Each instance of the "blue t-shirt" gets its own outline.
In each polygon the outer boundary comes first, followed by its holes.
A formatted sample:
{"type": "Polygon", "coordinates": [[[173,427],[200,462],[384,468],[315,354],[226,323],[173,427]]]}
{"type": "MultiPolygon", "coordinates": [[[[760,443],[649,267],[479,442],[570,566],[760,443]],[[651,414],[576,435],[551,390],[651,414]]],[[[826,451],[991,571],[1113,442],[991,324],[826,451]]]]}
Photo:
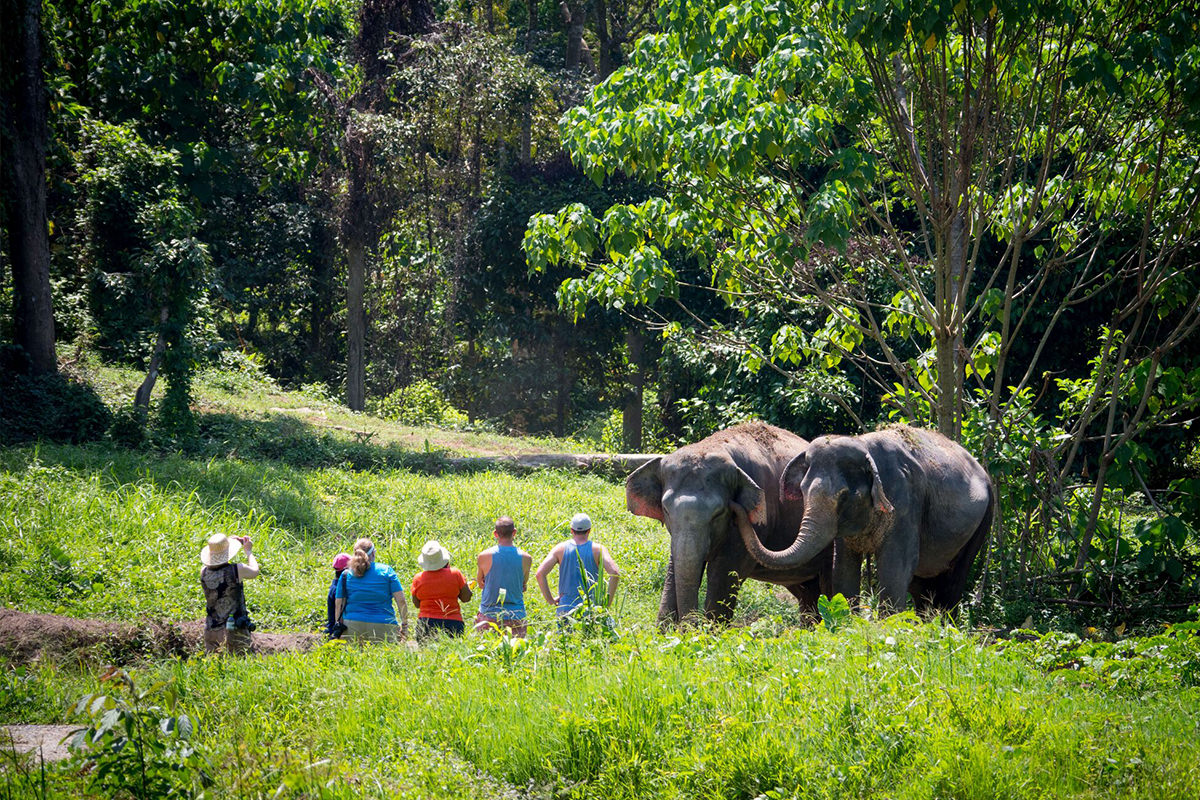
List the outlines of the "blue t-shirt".
{"type": "Polygon", "coordinates": [[[343,619],[363,622],[397,624],[392,598],[394,592],[403,592],[402,585],[394,570],[386,564],[373,563],[361,578],[348,568],[344,574],[345,582],[337,581],[336,597],[347,599],[343,619]]]}
{"type": "Polygon", "coordinates": [[[578,546],[572,540],[567,540],[559,567],[559,578],[558,585],[560,597],[556,613],[560,616],[569,614],[582,605],[593,602],[592,591],[598,580],[598,567],[593,548],[593,543],[589,540],[578,546]]]}
{"type": "Polygon", "coordinates": [[[479,613],[496,619],[511,620],[519,620],[527,617],[523,599],[524,567],[521,554],[517,546],[497,546],[490,549],[492,556],[491,566],[485,578],[479,613]],[[499,601],[499,592],[500,588],[505,588],[506,596],[503,605],[499,601]]]}

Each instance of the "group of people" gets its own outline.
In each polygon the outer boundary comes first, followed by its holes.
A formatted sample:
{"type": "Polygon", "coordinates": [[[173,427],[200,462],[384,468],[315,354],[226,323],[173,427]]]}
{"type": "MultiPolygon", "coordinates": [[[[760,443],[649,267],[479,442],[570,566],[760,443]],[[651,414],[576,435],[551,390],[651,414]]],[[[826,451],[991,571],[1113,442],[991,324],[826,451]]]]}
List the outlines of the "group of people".
{"type": "MultiPolygon", "coordinates": [[[[329,636],[368,641],[392,641],[408,637],[409,615],[403,584],[393,568],[376,560],[375,546],[369,537],[356,540],[352,553],[339,553],[333,561],[334,577],[328,592],[326,632],[329,636]]],[[[249,537],[229,537],[219,534],[210,538],[201,552],[201,581],[206,601],[205,651],[214,653],[223,643],[231,653],[247,652],[253,626],[246,609],[243,582],[260,574],[249,537]],[[245,563],[230,562],[241,548],[247,553],[245,563]]],[[[601,573],[606,574],[607,604],[611,604],[621,575],[609,549],[591,539],[592,524],[588,514],[578,513],[570,521],[570,537],[553,546],[534,574],[544,600],[555,608],[558,618],[567,624],[580,609],[598,605],[601,573]],[[557,595],[550,592],[549,574],[558,567],[557,595]]],[[[474,631],[507,630],[517,638],[527,635],[525,596],[533,557],[513,543],[518,530],[511,516],[503,516],[494,521],[494,545],[477,554],[474,587],[482,592],[473,627],[474,631]]],[[[473,598],[472,585],[460,569],[452,566],[450,553],[435,539],[424,544],[417,560],[420,570],[411,584],[411,600],[417,611],[417,638],[425,639],[438,634],[460,636],[466,633],[462,605],[473,598]]]]}

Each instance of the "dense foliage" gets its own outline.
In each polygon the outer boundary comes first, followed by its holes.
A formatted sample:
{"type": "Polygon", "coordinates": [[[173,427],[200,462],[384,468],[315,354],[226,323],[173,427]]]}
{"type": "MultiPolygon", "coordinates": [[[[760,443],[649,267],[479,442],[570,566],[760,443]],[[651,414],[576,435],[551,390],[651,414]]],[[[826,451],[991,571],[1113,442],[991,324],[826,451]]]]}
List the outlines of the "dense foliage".
{"type": "MultiPolygon", "coordinates": [[[[43,73],[49,96],[48,220],[55,322],[66,380],[5,374],[0,442],[106,437],[120,445],[213,454],[245,435],[243,454],[309,465],[404,466],[400,445],[380,448],[209,413],[194,387],[205,369],[251,364],[277,385],[413,424],[576,437],[578,448],[665,450],[754,416],[810,437],[904,421],[939,427],[978,454],[996,480],[1003,513],[979,576],[977,602],[1120,615],[1134,605],[1179,613],[1196,599],[1200,494],[1200,290],[1196,270],[1200,193],[1197,17],[1190,5],[1011,0],[605,2],[444,4],[398,0],[123,0],[114,3],[50,0],[42,4],[43,73]],[[104,409],[69,375],[91,351],[146,376],[104,409]]],[[[21,291],[8,270],[15,239],[0,241],[0,336],[12,341],[21,291]]]]}

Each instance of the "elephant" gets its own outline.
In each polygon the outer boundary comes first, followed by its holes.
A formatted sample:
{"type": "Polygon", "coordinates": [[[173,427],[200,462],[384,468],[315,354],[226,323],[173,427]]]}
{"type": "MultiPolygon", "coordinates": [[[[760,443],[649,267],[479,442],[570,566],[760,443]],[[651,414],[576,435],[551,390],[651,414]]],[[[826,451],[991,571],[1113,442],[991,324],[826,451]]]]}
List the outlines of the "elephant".
{"type": "Polygon", "coordinates": [[[786,501],[803,497],[805,512],[794,542],[784,550],[773,550],[758,536],[747,509],[732,508],[745,546],[762,565],[778,570],[810,562],[835,542],[832,587],[850,599],[858,596],[863,554],[873,556],[881,602],[890,610],[903,609],[910,592],[918,612],[953,609],[964,595],[970,566],[989,535],[995,504],[995,492],[991,479],[979,462],[959,445],[937,432],[905,426],[896,426],[857,436],[823,436],[814,441],[785,467],[779,491],[786,501]]]}
{"type": "Polygon", "coordinates": [[[761,422],[750,422],[726,429],[645,464],[629,475],[626,481],[627,509],[634,514],[660,520],[671,534],[671,550],[658,615],[660,626],[682,621],[696,610],[702,574],[708,573],[704,614],[713,621],[726,622],[734,615],[740,583],[749,578],[782,585],[796,597],[804,611],[814,611],[820,591],[831,586],[832,548],[817,549],[808,560],[797,560],[785,568],[766,568],[752,558],[734,529],[729,503],[736,501],[748,517],[747,525],[765,542],[781,547],[789,541],[803,518],[803,502],[798,499],[783,501],[779,495],[780,478],[787,463],[808,444],[805,440],[789,432],[761,422]]]}

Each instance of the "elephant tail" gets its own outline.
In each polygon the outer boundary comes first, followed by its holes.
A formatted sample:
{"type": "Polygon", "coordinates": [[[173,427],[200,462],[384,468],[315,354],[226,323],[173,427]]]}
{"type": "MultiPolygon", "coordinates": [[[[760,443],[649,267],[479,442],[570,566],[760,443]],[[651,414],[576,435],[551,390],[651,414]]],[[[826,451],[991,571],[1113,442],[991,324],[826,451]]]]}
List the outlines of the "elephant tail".
{"type": "Polygon", "coordinates": [[[994,518],[996,502],[996,494],[994,484],[988,480],[988,504],[984,515],[972,536],[953,561],[948,571],[942,575],[933,591],[933,602],[936,607],[945,610],[950,610],[957,606],[965,593],[971,567],[980,551],[989,538],[994,518]]]}

